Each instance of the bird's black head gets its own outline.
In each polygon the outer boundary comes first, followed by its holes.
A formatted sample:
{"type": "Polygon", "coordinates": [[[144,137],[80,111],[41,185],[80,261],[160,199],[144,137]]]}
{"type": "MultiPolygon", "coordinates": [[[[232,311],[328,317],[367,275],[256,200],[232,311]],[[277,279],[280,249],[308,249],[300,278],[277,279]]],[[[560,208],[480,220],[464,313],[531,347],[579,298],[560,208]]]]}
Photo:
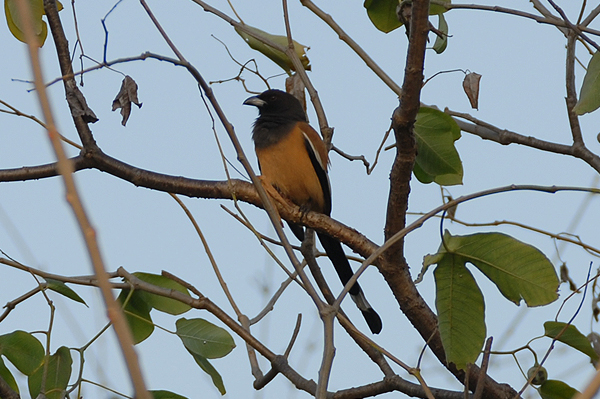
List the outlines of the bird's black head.
{"type": "Polygon", "coordinates": [[[264,92],[257,96],[251,97],[245,100],[243,104],[256,106],[259,110],[260,118],[267,119],[284,119],[287,121],[306,121],[306,115],[300,101],[290,94],[280,90],[272,89],[264,92]]]}

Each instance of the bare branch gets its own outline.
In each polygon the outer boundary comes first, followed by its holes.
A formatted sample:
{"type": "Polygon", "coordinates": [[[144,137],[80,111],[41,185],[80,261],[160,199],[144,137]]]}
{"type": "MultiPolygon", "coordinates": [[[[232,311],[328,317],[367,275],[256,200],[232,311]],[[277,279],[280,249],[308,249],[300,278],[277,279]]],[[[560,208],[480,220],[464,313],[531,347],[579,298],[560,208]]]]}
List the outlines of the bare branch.
{"type": "MultiPolygon", "coordinates": [[[[575,143],[571,145],[560,144],[539,139],[531,136],[527,136],[514,132],[496,127],[486,122],[480,120],[468,114],[445,109],[444,112],[454,117],[461,130],[470,133],[474,134],[484,139],[494,141],[504,145],[513,144],[518,144],[538,149],[544,151],[573,156],[580,159],[585,162],[600,173],[600,157],[590,151],[583,145],[575,143]],[[466,119],[474,124],[468,123],[455,118],[459,118],[466,119]]],[[[573,112],[570,118],[572,125],[572,130],[575,129],[574,138],[582,135],[579,126],[576,115],[573,112]]],[[[571,109],[577,101],[573,102],[568,97],[571,109]]]]}
{"type": "Polygon", "coordinates": [[[395,93],[400,97],[402,94],[402,90],[394,80],[385,73],[381,67],[350,37],[346,33],[333,19],[331,15],[327,14],[313,3],[311,0],[301,0],[302,5],[308,8],[328,25],[329,25],[334,32],[338,34],[339,38],[349,46],[381,80],[395,93]]]}
{"type": "MultiPolygon", "coordinates": [[[[464,9],[490,11],[508,14],[530,19],[542,24],[554,25],[566,35],[571,26],[566,22],[555,16],[548,10],[537,0],[531,0],[535,8],[543,15],[541,16],[518,10],[506,8],[507,7],[481,5],[477,4],[444,4],[448,10],[457,9],[464,9]]],[[[583,24],[574,26],[581,31],[595,35],[600,37],[600,31],[586,27],[587,24],[584,20],[583,24]]]]}

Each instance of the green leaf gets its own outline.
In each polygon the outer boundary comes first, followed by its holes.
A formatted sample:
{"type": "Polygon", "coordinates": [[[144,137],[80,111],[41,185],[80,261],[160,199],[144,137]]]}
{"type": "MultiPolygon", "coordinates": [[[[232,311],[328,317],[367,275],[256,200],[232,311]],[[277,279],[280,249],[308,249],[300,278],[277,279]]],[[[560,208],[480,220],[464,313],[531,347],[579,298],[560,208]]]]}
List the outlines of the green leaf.
{"type": "Polygon", "coordinates": [[[579,99],[573,110],[579,115],[582,115],[594,111],[600,107],[600,52],[595,52],[588,65],[586,73],[583,81],[579,99]]]}
{"type": "Polygon", "coordinates": [[[63,282],[62,281],[46,278],[46,280],[49,289],[77,302],[81,303],[87,306],[84,300],[74,291],[63,282]]]}
{"type": "MultiPolygon", "coordinates": [[[[55,354],[50,356],[45,379],[45,389],[44,394],[47,399],[64,399],[66,388],[70,379],[72,368],[72,360],[69,349],[63,346],[58,349],[55,354]]],[[[40,393],[42,380],[44,371],[44,366],[42,363],[38,368],[28,379],[29,391],[32,398],[37,398],[40,393]]]]}
{"type": "Polygon", "coordinates": [[[444,238],[448,250],[454,254],[459,255],[482,271],[498,288],[506,298],[518,305],[523,298],[529,307],[544,305],[552,302],[558,298],[558,292],[559,281],[554,267],[544,254],[534,247],[517,240],[510,236],[499,233],[480,233],[464,236],[451,236],[447,231],[444,238]]]}
{"type": "Polygon", "coordinates": [[[432,0],[430,3],[429,11],[429,15],[440,15],[446,12],[447,10],[448,9],[444,6],[446,5],[450,5],[451,4],[451,0],[432,0]]]}
{"type": "Polygon", "coordinates": [[[447,254],[437,262],[437,266],[434,272],[436,287],[436,306],[438,317],[439,329],[447,360],[455,364],[458,369],[465,369],[468,363],[475,363],[479,355],[486,336],[485,315],[484,317],[485,308],[483,296],[472,275],[464,265],[464,260],[457,256],[447,254]]]}
{"type": "MultiPolygon", "coordinates": [[[[288,74],[295,69],[290,59],[286,54],[267,45],[235,26],[235,30],[251,48],[260,52],[269,58],[287,72],[288,74]]],[[[254,33],[286,48],[288,47],[288,40],[287,36],[273,35],[248,25],[245,25],[246,28],[254,33]]],[[[295,51],[299,58],[305,70],[311,70],[310,62],[305,51],[308,47],[297,42],[293,41],[295,51]]]]}
{"type": "Polygon", "coordinates": [[[403,25],[397,18],[396,9],[399,3],[398,0],[366,0],[363,5],[366,9],[369,18],[376,28],[385,33],[388,33],[403,25]]]}
{"type": "Polygon", "coordinates": [[[148,391],[152,394],[153,399],[187,399],[186,397],[179,395],[169,391],[161,390],[150,390],[152,391],[148,391]]]}
{"type": "MultiPolygon", "coordinates": [[[[134,344],[137,344],[143,341],[151,335],[154,330],[154,326],[150,314],[151,306],[146,301],[146,297],[139,291],[134,291],[129,298],[123,309],[134,339],[134,344]]],[[[128,298],[130,290],[126,289],[121,292],[118,299],[122,305],[128,298]]]]}
{"type": "Polygon", "coordinates": [[[434,182],[434,176],[428,174],[424,171],[423,170],[417,162],[413,166],[413,172],[418,181],[424,184],[428,184],[434,182]]]}
{"type": "Polygon", "coordinates": [[[589,341],[574,325],[561,322],[548,321],[544,323],[545,335],[551,338],[555,338],[562,343],[566,344],[590,357],[592,361],[599,361],[599,356],[593,349],[589,341]],[[562,332],[562,335],[558,335],[562,332]]]}
{"type": "Polygon", "coordinates": [[[14,377],[10,371],[6,366],[4,362],[0,356],[0,376],[8,385],[11,389],[18,393],[19,393],[19,389],[14,377]]]}
{"type": "Polygon", "coordinates": [[[448,25],[443,14],[439,14],[438,17],[439,22],[438,27],[439,32],[443,34],[441,37],[436,34],[436,39],[433,46],[434,51],[438,54],[441,54],[447,48],[448,38],[448,25]]]}
{"type": "Polygon", "coordinates": [[[542,384],[538,390],[542,399],[570,399],[574,397],[579,392],[565,383],[561,381],[555,380],[548,380],[543,384],[542,384]]]}
{"type": "Polygon", "coordinates": [[[224,356],[231,352],[235,346],[232,336],[225,330],[203,319],[189,319],[182,318],[176,321],[176,333],[183,342],[184,346],[192,353],[210,359],[219,358],[224,356]]]}
{"type": "Polygon", "coordinates": [[[222,378],[218,372],[210,363],[206,358],[200,355],[190,352],[196,362],[201,368],[205,372],[211,377],[213,383],[222,395],[226,395],[226,390],[222,378]]]}
{"type": "Polygon", "coordinates": [[[28,376],[32,375],[44,360],[45,352],[43,347],[39,340],[32,335],[24,331],[17,330],[11,333],[0,336],[0,354],[5,356],[20,372],[28,376]]]}
{"type": "Polygon", "coordinates": [[[414,169],[416,178],[423,183],[429,183],[433,181],[441,185],[451,185],[462,184],[463,172],[462,162],[453,143],[461,137],[460,129],[452,117],[438,110],[427,107],[420,108],[415,124],[415,137],[417,145],[417,155],[414,169]]]}
{"type": "MultiPolygon", "coordinates": [[[[186,304],[173,299],[157,295],[142,291],[138,293],[151,308],[173,315],[178,315],[188,311],[192,308],[186,304]]],[[[134,275],[141,280],[160,287],[180,292],[189,297],[190,295],[187,289],[183,286],[175,281],[161,275],[147,273],[137,272],[134,275]]]]}
{"type": "MultiPolygon", "coordinates": [[[[375,27],[379,30],[385,33],[388,33],[403,25],[398,19],[396,10],[400,0],[365,0],[363,5],[367,11],[367,15],[375,27]]],[[[429,15],[439,15],[446,12],[447,10],[444,4],[450,4],[451,0],[435,0],[430,3],[429,15]]]]}

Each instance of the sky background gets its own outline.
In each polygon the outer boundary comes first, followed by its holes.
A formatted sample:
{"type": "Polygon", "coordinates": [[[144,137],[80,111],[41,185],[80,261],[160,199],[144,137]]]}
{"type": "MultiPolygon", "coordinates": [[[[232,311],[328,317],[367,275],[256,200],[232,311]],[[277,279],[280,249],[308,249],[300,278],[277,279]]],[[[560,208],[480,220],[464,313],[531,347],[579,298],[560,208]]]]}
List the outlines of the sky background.
{"type": "MultiPolygon", "coordinates": [[[[445,14],[452,37],[444,54],[426,53],[425,76],[457,68],[482,74],[479,110],[471,110],[462,88],[463,72],[441,74],[424,86],[421,102],[470,114],[493,125],[546,140],[569,144],[571,136],[565,109],[565,38],[557,28],[519,17],[484,11],[454,10],[445,14]]],[[[99,121],[90,127],[99,146],[107,154],[135,166],[162,173],[201,179],[222,180],[226,178],[207,112],[193,78],[182,68],[150,59],[117,65],[115,69],[136,79],[143,108],[134,108],[126,128],[111,107],[124,75],[106,69],[85,74],[82,90],[99,121]]],[[[165,193],[139,188],[102,172],[87,170],[76,173],[76,183],[97,233],[107,269],[158,273],[165,269],[187,280],[233,316],[192,225],[177,204],[165,193]]],[[[330,125],[335,128],[334,144],[345,151],[372,160],[398,103],[396,97],[323,22],[297,2],[289,3],[292,32],[297,41],[310,47],[311,79],[320,96],[330,125]]],[[[0,249],[25,264],[63,275],[85,275],[92,270],[59,177],[35,181],[0,184],[0,249]]],[[[259,312],[285,277],[250,233],[220,207],[234,208],[231,201],[182,198],[201,227],[229,287],[243,312],[251,318],[259,312]]],[[[582,161],[515,145],[503,146],[465,133],[456,144],[465,168],[464,185],[447,188],[454,197],[508,184],[598,186],[597,174],[582,161]]],[[[210,82],[234,78],[240,71],[218,39],[225,43],[238,62],[255,58],[264,77],[280,74],[281,70],[264,56],[251,50],[228,24],[189,1],[165,2],[149,1],[150,7],[179,50],[210,82]]],[[[461,205],[456,216],[469,222],[518,221],[556,234],[568,230],[598,248],[599,199],[582,194],[514,192],[487,197],[461,205]]],[[[332,217],[360,231],[376,243],[382,243],[392,151],[383,152],[373,173],[367,176],[363,165],[331,153],[332,217]]],[[[289,361],[306,378],[317,379],[322,343],[322,327],[309,297],[292,283],[270,315],[251,331],[276,353],[284,352],[298,313],[304,314],[300,335],[289,361]]],[[[188,397],[221,397],[208,378],[196,365],[173,334],[158,330],[137,348],[150,389],[167,389],[188,397]]],[[[483,275],[471,268],[485,296],[488,336],[494,336],[495,350],[512,350],[543,334],[543,321],[553,320],[569,290],[562,284],[558,301],[544,308],[527,309],[510,304],[483,275]]],[[[336,20],[398,84],[402,83],[407,41],[403,29],[385,35],[374,28],[360,2],[320,1],[316,3],[336,20]]],[[[402,313],[380,274],[370,267],[359,280],[369,300],[383,318],[384,330],[375,340],[410,366],[416,365],[423,343],[402,313]]],[[[138,1],[123,0],[106,20],[109,36],[107,60],[138,55],[146,51],[173,56],[138,1]]],[[[55,161],[44,130],[29,119],[0,113],[0,168],[31,166],[55,161]]],[[[58,308],[51,348],[82,346],[107,322],[95,289],[73,287],[90,304],[90,309],[50,293],[58,308]]],[[[0,36],[4,56],[0,60],[0,98],[27,114],[41,115],[36,96],[25,81],[31,78],[25,45],[15,40],[4,24],[0,36]]],[[[260,392],[254,391],[243,341],[234,336],[237,347],[228,357],[211,362],[222,375],[229,397],[305,397],[280,376],[260,392]]],[[[467,228],[447,222],[444,226],[454,234],[471,234],[478,231],[502,231],[539,248],[558,267],[564,260],[577,284],[583,283],[591,261],[595,271],[598,260],[577,247],[558,244],[544,236],[514,227],[467,228]]],[[[329,390],[336,390],[380,380],[380,372],[337,326],[336,355],[329,390]]],[[[85,377],[130,395],[121,357],[109,331],[92,346],[86,356],[85,377]]],[[[249,95],[238,81],[211,85],[251,161],[256,165],[250,133],[257,109],[241,105],[249,95]]],[[[105,35],[100,21],[115,2],[75,2],[80,36],[86,56],[101,61],[105,35]]],[[[585,357],[558,344],[547,364],[550,376],[582,390],[594,370],[585,357]]],[[[285,32],[280,1],[234,1],[238,13],[247,24],[278,35],[285,32]]],[[[20,304],[0,326],[0,335],[17,329],[36,331],[47,329],[50,311],[40,295],[20,304]]],[[[406,257],[415,278],[425,255],[436,251],[440,242],[437,218],[406,237],[406,257]]],[[[4,266],[0,270],[0,304],[10,301],[36,286],[31,276],[4,266]]],[[[440,187],[412,181],[409,211],[423,213],[441,204],[440,187]]],[[[427,350],[422,363],[423,375],[430,386],[458,390],[462,388],[427,350]]],[[[48,88],[60,133],[77,142],[61,83],[48,88]]],[[[519,390],[524,381],[510,355],[492,357],[489,374],[519,390]]],[[[588,148],[598,154],[598,112],[580,118],[588,148]]],[[[60,75],[51,38],[41,50],[45,78],[49,81],[60,75]]],[[[273,235],[268,218],[255,206],[240,204],[259,231],[273,235]]],[[[589,293],[575,322],[585,335],[593,330],[589,293]]],[[[61,17],[72,49],[76,41],[71,2],[65,2],[61,17]]],[[[435,300],[433,276],[430,271],[418,288],[433,309],[435,300]]],[[[229,161],[241,169],[224,130],[216,124],[217,135],[229,161]]],[[[568,321],[581,301],[581,294],[567,302],[558,320],[568,321]]],[[[322,270],[335,291],[341,289],[330,262],[321,259],[322,270]]],[[[154,322],[173,332],[176,317],[153,313],[154,322]]],[[[361,330],[368,331],[354,305],[345,302],[344,309],[361,330]]],[[[258,93],[266,89],[263,82],[245,71],[247,88],[258,93]]],[[[503,1],[502,6],[535,13],[528,1],[503,1]]],[[[571,20],[577,20],[579,2],[561,1],[571,20]]],[[[182,317],[201,317],[223,326],[207,312],[192,311],[182,317]]],[[[551,341],[542,338],[532,344],[541,357],[551,341]]],[[[111,397],[85,384],[84,397],[111,397]]],[[[271,87],[284,88],[285,75],[269,79],[271,87]]],[[[530,354],[517,354],[525,370],[533,364],[530,354]]],[[[579,60],[586,66],[590,55],[578,46],[579,60]]],[[[225,1],[211,4],[233,16],[225,1]]],[[[584,69],[577,65],[577,88],[581,85],[584,69]]],[[[316,115],[309,106],[309,119],[317,127],[316,115]]],[[[231,169],[233,178],[246,178],[231,169]]],[[[77,51],[74,69],[80,69],[77,51]]],[[[411,378],[397,368],[400,377],[411,378]]],[[[86,68],[95,64],[86,58],[86,68]]]]}

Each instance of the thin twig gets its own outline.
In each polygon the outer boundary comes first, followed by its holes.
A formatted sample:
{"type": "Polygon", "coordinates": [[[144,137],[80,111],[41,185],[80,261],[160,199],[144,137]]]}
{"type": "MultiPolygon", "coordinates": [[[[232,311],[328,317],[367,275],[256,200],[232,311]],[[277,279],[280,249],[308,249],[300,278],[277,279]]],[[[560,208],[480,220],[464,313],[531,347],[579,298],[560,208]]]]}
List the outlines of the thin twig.
{"type": "Polygon", "coordinates": [[[8,302],[4,306],[5,310],[1,316],[0,314],[0,322],[2,322],[8,315],[11,311],[15,309],[18,304],[26,300],[45,289],[47,285],[46,283],[41,283],[35,288],[31,290],[26,293],[21,295],[13,300],[8,302]]]}
{"type": "Polygon", "coordinates": [[[591,39],[576,26],[570,22],[565,12],[552,0],[547,0],[555,9],[561,16],[565,22],[567,26],[584,40],[592,46],[598,51],[600,51],[600,46],[596,42],[591,39]]]}
{"type": "Polygon", "coordinates": [[[242,313],[236,303],[220,271],[217,263],[211,251],[207,241],[198,224],[186,205],[175,194],[169,193],[169,194],[178,204],[182,209],[192,224],[197,234],[201,241],[205,251],[208,257],[216,277],[224,293],[237,316],[239,317],[242,313]]]}
{"type": "MultiPolygon", "coordinates": [[[[484,139],[494,141],[504,145],[513,144],[518,144],[553,153],[569,155],[582,160],[599,173],[600,173],[600,157],[592,152],[584,146],[576,144],[568,145],[551,142],[539,139],[531,136],[527,136],[514,132],[496,127],[486,122],[480,120],[468,114],[452,111],[446,108],[444,112],[454,117],[462,131],[474,134],[484,139]],[[467,123],[455,117],[465,119],[474,123],[473,124],[467,123]]],[[[574,113],[570,118],[572,125],[572,129],[580,129],[576,120],[577,116],[574,113]]],[[[574,104],[571,96],[567,95],[571,110],[574,104]]]]}
{"type": "MultiPolygon", "coordinates": [[[[0,99],[0,103],[10,109],[12,112],[0,109],[0,112],[3,112],[27,118],[32,120],[37,123],[45,129],[46,129],[45,123],[33,115],[28,115],[22,112],[16,108],[4,101],[0,99]]],[[[76,148],[80,150],[83,148],[81,145],[74,142],[62,135],[62,134],[58,133],[61,140],[76,148]]]]}
{"type": "Polygon", "coordinates": [[[301,4],[310,10],[332,28],[335,33],[338,34],[339,38],[349,46],[381,80],[397,95],[401,97],[402,90],[400,86],[388,75],[383,70],[375,61],[371,59],[369,55],[337,24],[333,18],[318,7],[310,0],[301,0],[301,4]]]}
{"type": "MultiPolygon", "coordinates": [[[[457,9],[464,9],[490,11],[508,14],[526,18],[542,24],[547,24],[556,26],[558,28],[566,35],[569,27],[567,23],[553,15],[537,0],[531,0],[535,7],[543,16],[533,14],[518,10],[497,6],[491,6],[476,4],[454,4],[446,3],[444,4],[448,10],[457,9]]],[[[578,25],[577,28],[583,32],[586,32],[598,36],[600,35],[600,31],[593,29],[587,27],[585,21],[582,25],[578,25]]]]}
{"type": "Polygon", "coordinates": [[[365,167],[368,174],[368,172],[370,167],[370,163],[367,160],[364,155],[360,155],[356,156],[345,153],[345,152],[334,145],[332,145],[331,150],[337,153],[344,158],[350,161],[361,161],[365,167]]]}

